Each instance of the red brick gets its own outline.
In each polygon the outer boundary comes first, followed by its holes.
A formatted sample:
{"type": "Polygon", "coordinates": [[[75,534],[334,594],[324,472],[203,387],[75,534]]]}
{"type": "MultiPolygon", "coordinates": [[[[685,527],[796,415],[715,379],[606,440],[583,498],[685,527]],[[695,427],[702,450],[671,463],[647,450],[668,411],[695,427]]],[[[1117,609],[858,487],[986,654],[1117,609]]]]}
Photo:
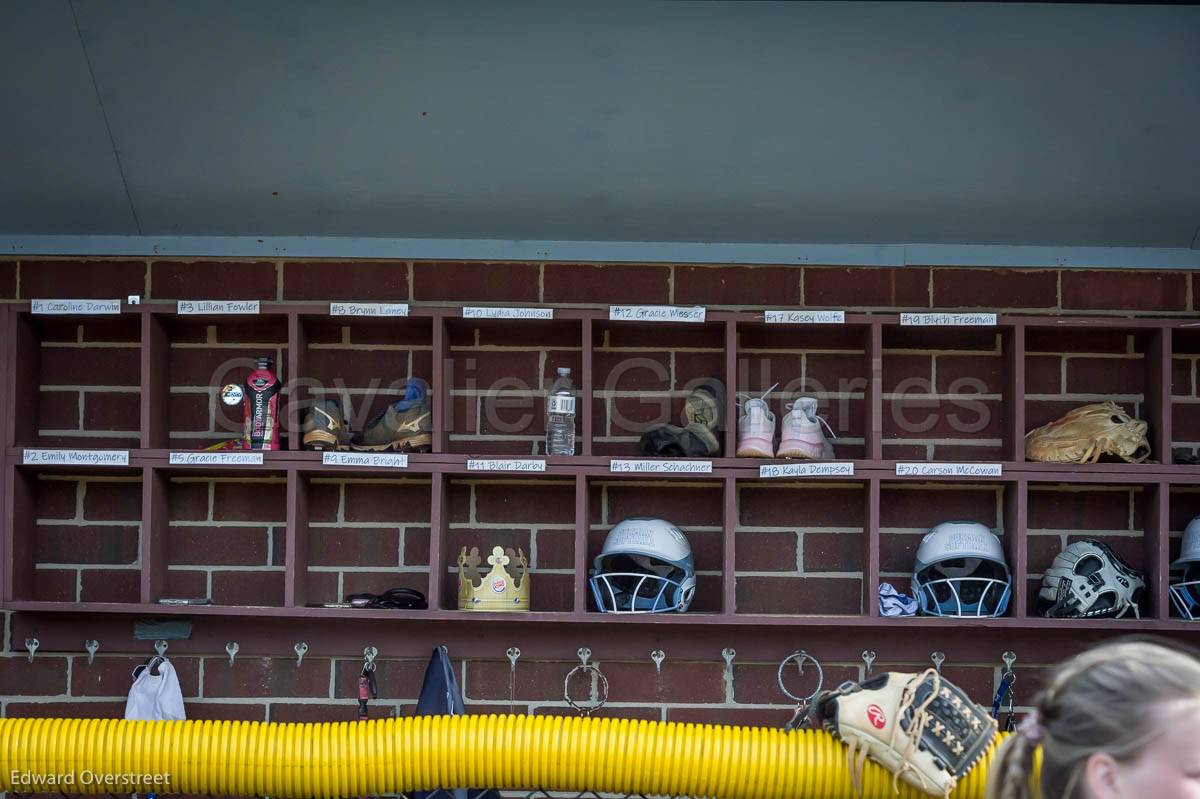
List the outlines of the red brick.
{"type": "MultiPolygon", "coordinates": [[[[612,707],[604,706],[590,713],[589,718],[627,719],[633,721],[660,721],[662,716],[660,707],[650,707],[628,706],[612,707]]],[[[579,712],[573,708],[562,706],[542,706],[534,709],[531,715],[540,716],[563,717],[578,717],[579,712]]],[[[586,703],[590,703],[590,699],[584,696],[575,698],[581,699],[586,703]]]]}
{"type": "Polygon", "coordinates": [[[449,319],[448,324],[449,340],[452,347],[468,346],[506,347],[555,350],[582,350],[582,328],[579,322],[572,320],[470,320],[449,319]]]}
{"type": "Polygon", "coordinates": [[[139,439],[138,435],[134,434],[122,436],[114,435],[82,438],[77,434],[66,433],[61,435],[41,435],[36,440],[37,445],[49,447],[118,448],[137,448],[139,439]]]}
{"type": "Polygon", "coordinates": [[[722,352],[677,352],[674,356],[674,389],[684,391],[693,389],[704,382],[714,378],[724,383],[725,369],[725,358],[722,352]]]}
{"type": "Polygon", "coordinates": [[[1193,491],[1187,491],[1174,488],[1170,494],[1170,531],[1183,531],[1186,526],[1196,515],[1200,514],[1200,494],[1193,491]]]}
{"type": "Polygon", "coordinates": [[[73,480],[56,480],[38,479],[36,483],[36,504],[35,513],[37,519],[70,519],[76,517],[76,505],[81,483],[73,480]]]}
{"type": "Polygon", "coordinates": [[[174,479],[170,481],[168,495],[168,512],[170,520],[177,521],[194,521],[203,520],[208,517],[208,497],[211,483],[205,482],[186,482],[174,479]]]}
{"type": "Polygon", "coordinates": [[[40,601],[77,601],[77,572],[73,569],[37,569],[34,573],[33,597],[28,597],[40,601]]]}
{"type": "Polygon", "coordinates": [[[1004,416],[1001,401],[961,397],[952,399],[909,399],[883,400],[883,433],[886,438],[912,438],[924,440],[934,438],[977,438],[1000,439],[1004,434],[1004,416]]]}
{"type": "Polygon", "coordinates": [[[333,300],[360,301],[392,301],[408,299],[408,264],[404,262],[372,261],[354,261],[350,262],[288,262],[283,265],[283,299],[288,300],[315,301],[325,302],[333,300]]]}
{"type": "Polygon", "coordinates": [[[736,600],[738,613],[776,613],[829,615],[834,614],[857,614],[861,612],[861,581],[856,578],[771,577],[738,576],[736,580],[736,600]]]}
{"type": "Polygon", "coordinates": [[[724,680],[723,663],[673,660],[669,657],[662,663],[661,678],[649,658],[644,662],[619,662],[601,661],[599,666],[608,679],[611,700],[626,702],[722,702],[724,698],[724,680]]]}
{"type": "Polygon", "coordinates": [[[739,489],[740,523],[747,526],[797,526],[801,521],[808,528],[826,526],[860,528],[863,522],[865,495],[861,487],[821,486],[743,486],[739,489]]]}
{"type": "Polygon", "coordinates": [[[475,485],[476,520],[485,523],[510,524],[528,524],[545,523],[568,524],[574,522],[574,483],[539,482],[518,484],[512,483],[480,482],[475,485]]]}
{"type": "Polygon", "coordinates": [[[134,564],[138,557],[138,532],[136,527],[108,526],[58,526],[40,525],[38,529],[35,544],[35,558],[38,563],[103,564],[134,564]]]}
{"type": "Polygon", "coordinates": [[[831,533],[804,533],[803,541],[804,570],[808,572],[863,572],[863,536],[859,534],[831,533]]]}
{"type": "Polygon", "coordinates": [[[142,486],[140,482],[108,482],[90,481],[85,484],[83,515],[88,519],[94,521],[137,521],[141,519],[142,496],[142,486]]]}
{"type": "Polygon", "coordinates": [[[736,533],[735,556],[735,568],[740,571],[770,571],[793,572],[797,571],[797,535],[791,532],[779,533],[741,530],[736,533]]]}
{"type": "MultiPolygon", "coordinates": [[[[36,418],[37,430],[80,430],[80,415],[81,405],[80,392],[73,390],[66,391],[39,391],[36,418]]],[[[17,436],[32,435],[36,430],[22,430],[18,429],[17,436]]]]}
{"type": "Polygon", "coordinates": [[[183,394],[171,393],[168,398],[168,413],[169,427],[172,432],[202,432],[207,431],[211,428],[210,409],[210,397],[206,394],[183,394]]]}
{"type": "Polygon", "coordinates": [[[277,295],[276,265],[270,262],[225,262],[201,261],[192,263],[156,262],[151,263],[151,294],[154,299],[249,299],[274,300],[277,295]]]}
{"type": "Polygon", "coordinates": [[[1195,359],[1175,357],[1172,360],[1172,396],[1194,397],[1195,391],[1192,377],[1195,363],[1195,359]]]}
{"type": "Polygon", "coordinates": [[[347,483],[345,489],[345,521],[350,522],[391,523],[414,522],[428,524],[430,518],[431,488],[428,484],[414,483],[396,483],[392,484],[374,483],[347,483]]]}
{"type": "Polygon", "coordinates": [[[399,561],[399,535],[396,530],[360,529],[346,527],[328,528],[313,528],[310,532],[310,545],[309,564],[316,566],[336,566],[379,567],[396,566],[399,561]]]}
{"type": "Polygon", "coordinates": [[[605,400],[598,397],[594,402],[594,408],[601,409],[601,422],[594,430],[599,431],[606,431],[605,423],[610,425],[608,433],[615,436],[640,435],[654,426],[661,424],[679,424],[683,400],[674,399],[664,394],[643,394],[636,397],[615,397],[605,400]],[[611,418],[607,417],[605,409],[610,404],[612,408],[611,418]]]}
{"type": "Polygon", "coordinates": [[[407,353],[402,350],[367,350],[322,348],[307,350],[304,368],[304,377],[335,393],[343,388],[371,388],[383,395],[399,397],[403,396],[407,378],[407,353]]]}
{"type": "Polygon", "coordinates": [[[115,719],[124,718],[125,700],[117,702],[60,702],[36,703],[8,702],[5,714],[7,718],[70,718],[115,719]]]}
{"type": "Polygon", "coordinates": [[[976,521],[990,528],[997,523],[997,489],[992,487],[950,488],[907,488],[885,485],[881,494],[880,526],[884,528],[904,528],[927,529],[940,522],[952,520],[967,520],[976,521]]]}
{"type": "Polygon", "coordinates": [[[1129,528],[1130,489],[1115,486],[1110,489],[1077,491],[1046,490],[1032,485],[1028,497],[1028,527],[1032,529],[1065,530],[1124,530],[1129,528]]]}
{"type": "Polygon", "coordinates": [[[933,269],[933,291],[932,306],[937,308],[1040,309],[1058,307],[1058,271],[999,269],[933,269]]]}
{"type": "MultiPolygon", "coordinates": [[[[514,684],[516,698],[520,701],[561,701],[563,697],[563,682],[567,674],[578,663],[531,660],[520,660],[517,666],[514,684]]],[[[467,662],[465,682],[462,687],[465,698],[472,700],[507,700],[509,696],[510,665],[508,661],[471,660],[467,662]]],[[[581,684],[571,683],[579,692],[576,698],[588,695],[581,684]]]]}
{"type": "Polygon", "coordinates": [[[1126,271],[1106,270],[1064,270],[1062,274],[1062,307],[1066,309],[1085,310],[1128,310],[1179,311],[1186,310],[1187,276],[1181,272],[1126,271]]]}
{"type": "Polygon", "coordinates": [[[884,360],[882,391],[886,393],[931,393],[933,382],[933,358],[929,355],[908,355],[886,354],[884,360]]]}
{"type": "Polygon", "coordinates": [[[618,483],[611,483],[607,485],[608,508],[608,520],[612,525],[628,517],[647,516],[666,518],[685,529],[689,526],[719,526],[722,522],[722,492],[719,487],[663,484],[651,486],[634,486],[618,483]]]}
{"type": "Polygon", "coordinates": [[[538,302],[539,267],[533,264],[432,262],[413,264],[413,287],[414,299],[422,301],[456,301],[476,303],[507,301],[538,302]]]}
{"type": "MultiPolygon", "coordinates": [[[[132,673],[135,668],[148,662],[146,656],[105,656],[101,653],[91,665],[85,657],[74,657],[71,674],[71,695],[78,697],[123,697],[127,695],[132,681],[132,673]]],[[[171,663],[178,676],[182,693],[185,698],[199,697],[199,661],[195,658],[183,658],[171,657],[171,663]]],[[[191,704],[188,708],[190,718],[191,704]]]]}
{"type": "Polygon", "coordinates": [[[430,532],[428,528],[406,528],[404,535],[404,546],[403,561],[406,566],[429,566],[430,532]]]}
{"type": "Polygon", "coordinates": [[[140,428],[140,394],[130,394],[99,392],[84,392],[84,401],[83,428],[89,430],[113,430],[136,431],[140,428]]]}
{"type": "Polygon", "coordinates": [[[115,570],[86,570],[81,572],[80,602],[91,602],[136,603],[140,597],[140,573],[138,569],[115,570]]]}
{"type": "Polygon", "coordinates": [[[262,722],[266,721],[266,706],[261,704],[237,704],[215,703],[203,700],[188,702],[186,708],[188,720],[199,721],[209,720],[216,721],[253,721],[262,722]]]}
{"type": "Polygon", "coordinates": [[[725,340],[725,323],[708,323],[704,324],[686,323],[669,324],[659,323],[637,323],[601,322],[593,325],[593,342],[596,349],[642,348],[654,351],[664,351],[680,349],[723,349],[725,340]]]}
{"type": "Polygon", "coordinates": [[[101,350],[82,348],[42,348],[40,380],[44,385],[118,386],[138,388],[140,384],[140,355],[138,349],[108,348],[101,350]]]}
{"type": "Polygon", "coordinates": [[[201,571],[170,570],[166,573],[163,591],[163,596],[170,597],[205,597],[209,595],[207,574],[201,571]]]}
{"type": "Polygon", "coordinates": [[[6,696],[53,696],[66,694],[67,684],[67,660],[61,657],[47,656],[37,657],[33,663],[28,662],[27,658],[18,656],[0,658],[0,692],[6,696]]]}
{"type": "Polygon", "coordinates": [[[20,294],[23,299],[50,298],[61,298],[124,299],[131,294],[145,294],[146,263],[138,261],[38,261],[22,261],[20,265],[20,294]]]}
{"type": "Polygon", "coordinates": [[[596,351],[593,357],[595,379],[594,390],[599,392],[628,391],[665,391],[671,388],[671,374],[669,354],[665,352],[642,352],[596,351]]]}
{"type": "Polygon", "coordinates": [[[668,707],[667,712],[668,722],[729,726],[781,728],[792,718],[794,710],[789,707],[779,709],[702,707],[668,707]]]}
{"type": "MultiPolygon", "coordinates": [[[[418,698],[427,664],[425,660],[385,660],[381,659],[376,661],[376,670],[375,674],[381,699],[390,701],[418,698]]],[[[335,663],[334,696],[341,699],[357,699],[357,680],[362,668],[361,659],[355,660],[338,659],[335,663]]],[[[457,670],[459,661],[452,660],[457,670]]],[[[456,677],[461,677],[461,673],[456,670],[456,677]]]]}
{"type": "Polygon", "coordinates": [[[205,348],[171,348],[169,360],[169,378],[171,387],[194,387],[219,388],[227,383],[244,381],[247,374],[255,368],[256,358],[264,353],[261,348],[216,345],[205,348]]]}
{"type": "Polygon", "coordinates": [[[1194,442],[1200,440],[1200,405],[1188,405],[1174,404],[1172,408],[1172,432],[1175,442],[1194,442]]]}
{"type": "Polygon", "coordinates": [[[882,533],[880,537],[880,567],[883,572],[890,572],[911,573],[914,565],[916,552],[924,533],[882,533]]]}
{"type": "Polygon", "coordinates": [[[866,390],[868,366],[865,356],[860,353],[831,354],[827,353],[810,353],[805,355],[806,381],[804,390],[812,392],[821,391],[829,392],[834,391],[840,392],[853,391],[860,393],[866,390]]]}
{"type": "Polygon", "coordinates": [[[882,343],[884,350],[921,349],[936,351],[955,350],[976,350],[986,352],[997,351],[999,334],[994,328],[982,327],[890,326],[884,326],[882,333],[882,343]]]}
{"type": "Polygon", "coordinates": [[[249,566],[266,564],[268,556],[267,544],[268,536],[266,527],[209,527],[183,526],[171,528],[169,534],[169,563],[173,565],[230,565],[249,566]]]}
{"type": "Polygon", "coordinates": [[[1068,393],[1074,393],[1108,395],[1118,394],[1125,395],[1142,395],[1145,382],[1145,364],[1141,359],[1079,358],[1066,358],[1066,384],[1068,393]]]}
{"type": "Polygon", "coordinates": [[[204,673],[204,694],[205,698],[242,697],[328,697],[331,663],[328,658],[306,657],[298,668],[294,659],[251,657],[237,657],[231,666],[227,657],[205,658],[204,673]]]}
{"type": "Polygon", "coordinates": [[[392,588],[399,587],[413,588],[424,594],[428,589],[428,574],[424,572],[417,573],[411,572],[397,572],[393,569],[384,572],[344,572],[344,591],[346,595],[357,593],[382,593],[392,588]]]}
{"type": "MultiPolygon", "coordinates": [[[[344,701],[336,704],[322,704],[273,702],[270,706],[270,719],[272,723],[304,723],[313,724],[358,721],[358,708],[357,701],[344,701]]],[[[369,717],[373,719],[391,717],[391,706],[377,701],[372,701],[369,705],[369,717]]]]}
{"type": "Polygon", "coordinates": [[[0,298],[7,299],[17,299],[16,289],[18,264],[15,260],[10,262],[0,262],[0,298]]]}
{"type": "MultiPolygon", "coordinates": [[[[792,700],[785,696],[778,686],[779,663],[764,664],[734,663],[733,670],[734,701],[741,704],[791,704],[792,700]]],[[[796,665],[791,663],[785,675],[785,684],[792,693],[799,695],[810,695],[816,688],[816,671],[809,663],[803,675],[799,674],[796,665]]],[[[822,663],[822,669],[824,674],[823,689],[830,690],[846,681],[859,679],[859,667],[822,663]]]]}
{"type": "Polygon", "coordinates": [[[577,303],[594,305],[607,303],[658,304],[670,302],[669,291],[670,268],[665,266],[640,265],[630,264],[598,266],[567,264],[545,264],[544,269],[544,300],[548,303],[577,303]]]}
{"type": "Polygon", "coordinates": [[[216,521],[258,521],[283,523],[286,519],[286,484],[281,482],[217,482],[214,487],[213,516],[216,521]]]}
{"type": "Polygon", "coordinates": [[[283,602],[283,572],[239,571],[237,572],[213,572],[212,577],[212,599],[215,603],[225,605],[278,606],[283,602]]]}
{"type": "Polygon", "coordinates": [[[871,307],[923,308],[930,305],[929,288],[930,270],[921,267],[887,268],[845,267],[804,267],[804,303],[812,307],[834,307],[838,308],[871,307]]]}
{"type": "Polygon", "coordinates": [[[536,588],[532,588],[531,610],[535,611],[558,612],[568,612],[572,610],[574,605],[574,589],[576,580],[573,574],[547,574],[534,572],[533,581],[536,588]]]}
{"type": "Polygon", "coordinates": [[[796,306],[802,304],[800,288],[801,268],[784,266],[774,267],[680,266],[675,268],[674,283],[674,301],[679,304],[742,306],[796,306]]]}
{"type": "MultiPolygon", "coordinates": [[[[480,417],[478,434],[483,435],[528,436],[538,439],[538,453],[542,452],[545,423],[545,408],[543,396],[527,396],[520,397],[481,397],[480,402],[480,417]]],[[[518,442],[514,451],[518,454],[529,454],[529,442],[518,442]]],[[[575,427],[579,430],[578,420],[575,427]]]]}
{"type": "Polygon", "coordinates": [[[936,359],[936,390],[940,393],[969,394],[983,393],[992,394],[1001,394],[1004,390],[1005,363],[1003,359],[997,356],[965,356],[939,355],[936,359]]]}
{"type": "Polygon", "coordinates": [[[1026,356],[1025,365],[1025,389],[1028,394],[1058,394],[1063,391],[1062,370],[1062,358],[1058,356],[1034,356],[1026,356]]]}
{"type": "Polygon", "coordinates": [[[1028,328],[1026,332],[1026,353],[1124,353],[1128,351],[1129,334],[1125,331],[1064,328],[1028,328]]]}
{"type": "Polygon", "coordinates": [[[479,352],[467,350],[453,351],[454,363],[450,384],[453,389],[479,392],[490,391],[538,391],[540,383],[540,354],[535,351],[513,351],[479,352]]]}

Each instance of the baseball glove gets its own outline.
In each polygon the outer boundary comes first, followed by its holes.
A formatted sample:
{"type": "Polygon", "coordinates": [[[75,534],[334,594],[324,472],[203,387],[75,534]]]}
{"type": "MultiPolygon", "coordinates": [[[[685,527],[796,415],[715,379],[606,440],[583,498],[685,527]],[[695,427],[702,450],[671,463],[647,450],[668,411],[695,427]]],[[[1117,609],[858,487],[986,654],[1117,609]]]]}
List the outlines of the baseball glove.
{"type": "Polygon", "coordinates": [[[960,778],[984,755],[996,732],[996,722],[958,688],[942,678],[934,668],[919,674],[889,672],[860,683],[848,682],[818,698],[816,710],[822,726],[848,745],[848,763],[855,792],[861,797],[863,770],[868,756],[893,774],[893,789],[898,792],[899,779],[930,795],[948,797],[960,778]]]}
{"type": "Polygon", "coordinates": [[[1148,423],[1130,417],[1117,403],[1105,402],[1081,406],[1069,412],[1061,418],[1026,433],[1026,456],[1031,460],[1055,463],[1095,463],[1104,454],[1115,455],[1128,462],[1139,463],[1145,461],[1152,453],[1147,437],[1148,423]]]}

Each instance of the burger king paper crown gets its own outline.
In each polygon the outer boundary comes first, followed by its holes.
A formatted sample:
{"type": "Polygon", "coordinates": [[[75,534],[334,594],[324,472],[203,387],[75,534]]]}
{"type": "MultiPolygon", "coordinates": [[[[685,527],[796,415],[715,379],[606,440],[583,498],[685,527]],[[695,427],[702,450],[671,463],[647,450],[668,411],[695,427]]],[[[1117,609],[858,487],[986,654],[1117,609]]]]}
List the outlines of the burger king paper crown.
{"type": "Polygon", "coordinates": [[[528,611],[530,594],[528,564],[522,550],[505,550],[498,546],[493,547],[492,554],[486,559],[492,568],[480,579],[479,568],[481,563],[478,548],[472,547],[469,555],[465,545],[458,556],[459,574],[458,608],[462,610],[511,611],[528,611]],[[520,566],[518,578],[514,579],[504,567],[515,560],[520,566]]]}

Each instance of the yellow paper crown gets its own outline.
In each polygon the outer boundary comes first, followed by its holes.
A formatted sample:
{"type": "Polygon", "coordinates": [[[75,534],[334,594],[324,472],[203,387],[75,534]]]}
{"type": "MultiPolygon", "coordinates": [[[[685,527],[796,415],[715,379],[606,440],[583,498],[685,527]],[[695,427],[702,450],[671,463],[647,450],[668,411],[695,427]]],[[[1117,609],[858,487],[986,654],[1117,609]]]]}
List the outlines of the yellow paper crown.
{"type": "Polygon", "coordinates": [[[515,554],[512,549],[506,550],[498,546],[493,547],[492,554],[486,559],[492,568],[480,579],[479,568],[481,563],[478,548],[472,547],[469,554],[465,545],[458,556],[459,576],[458,609],[463,610],[511,611],[528,611],[530,594],[528,564],[523,552],[519,548],[515,554]],[[521,567],[515,580],[504,567],[515,560],[521,567]]]}

